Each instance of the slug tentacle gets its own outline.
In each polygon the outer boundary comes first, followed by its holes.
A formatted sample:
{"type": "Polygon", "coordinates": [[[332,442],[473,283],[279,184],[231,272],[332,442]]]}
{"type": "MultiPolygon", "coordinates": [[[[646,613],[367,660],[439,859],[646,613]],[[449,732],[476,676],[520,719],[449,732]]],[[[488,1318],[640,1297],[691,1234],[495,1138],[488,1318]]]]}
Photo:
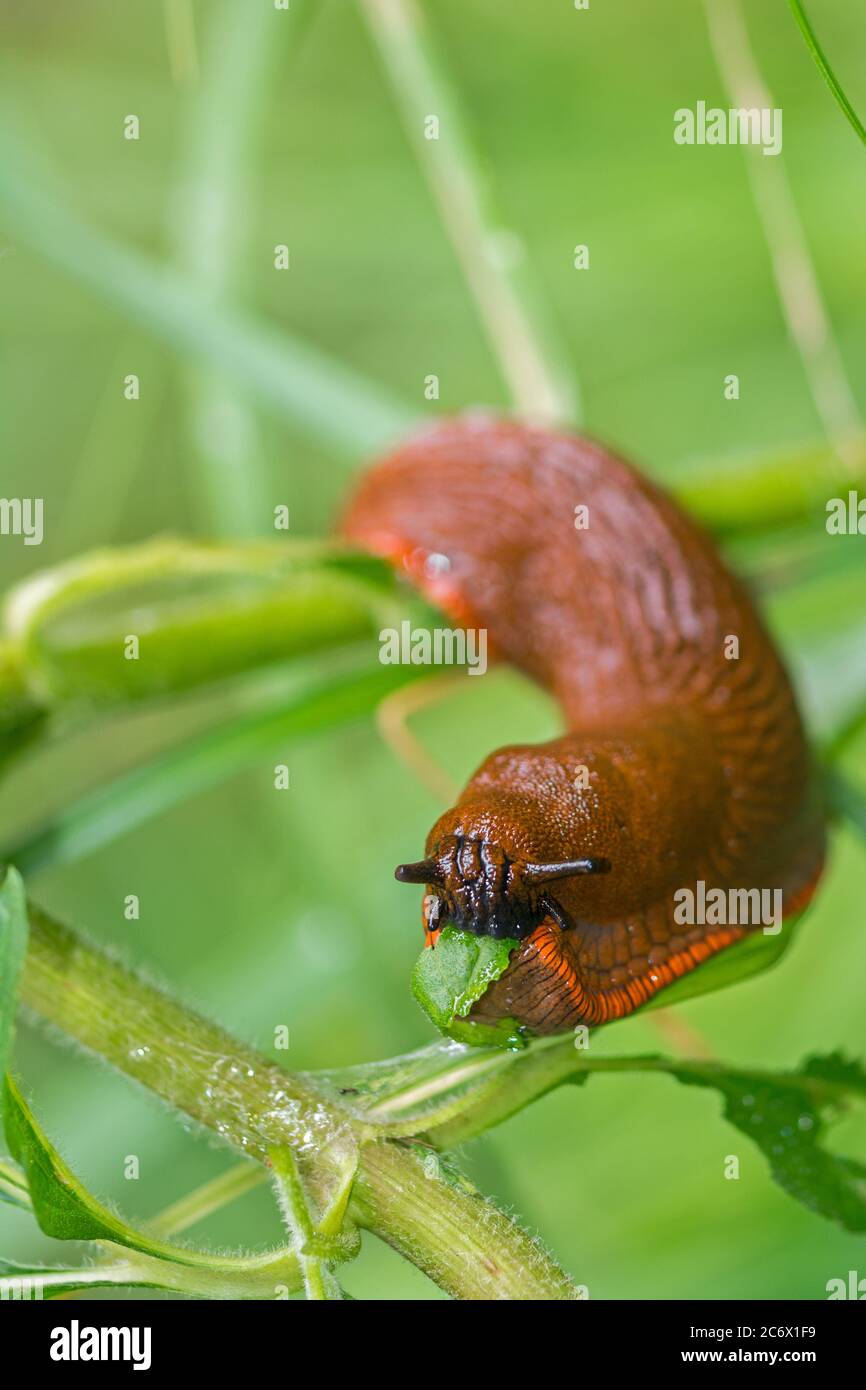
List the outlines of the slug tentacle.
{"type": "Polygon", "coordinates": [[[397,870],[403,881],[427,883],[437,899],[436,929],[425,923],[429,942],[448,919],[470,930],[517,938],[521,944],[508,969],[475,1006],[481,1016],[511,1016],[539,1033],[620,1016],[765,920],[679,920],[680,894],[772,895],[782,917],[802,906],[814,889],[824,858],[823,812],[797,704],[784,668],[743,586],[726,568],[709,538],[648,480],[595,442],[478,415],[433,426],[364,476],[343,521],[344,535],[392,561],[458,624],[487,631],[488,649],[549,689],[561,705],[569,733],[546,744],[509,747],[490,754],[428,836],[426,861],[397,870]]]}
{"type": "Polygon", "coordinates": [[[434,853],[418,863],[399,865],[395,871],[397,881],[426,884],[438,890],[425,899],[425,929],[430,936],[448,921],[466,930],[501,938],[512,937],[520,939],[530,934],[551,910],[549,895],[538,891],[543,884],[589,874],[607,873],[610,869],[609,861],[602,858],[587,858],[548,864],[527,863],[509,857],[500,845],[461,834],[446,834],[438,841],[434,853]]]}

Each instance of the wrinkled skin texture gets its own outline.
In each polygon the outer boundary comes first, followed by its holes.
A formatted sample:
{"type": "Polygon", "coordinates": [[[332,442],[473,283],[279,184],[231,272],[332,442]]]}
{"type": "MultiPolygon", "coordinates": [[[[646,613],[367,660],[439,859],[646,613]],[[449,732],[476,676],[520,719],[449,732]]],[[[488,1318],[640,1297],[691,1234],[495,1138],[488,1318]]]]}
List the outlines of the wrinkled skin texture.
{"type": "MultiPolygon", "coordinates": [[[[674,892],[702,881],[710,888],[781,889],[784,915],[801,908],[812,893],[823,863],[824,833],[813,768],[793,692],[782,664],[744,588],[725,567],[708,536],[633,468],[593,442],[489,417],[471,416],[435,426],[410,441],[363,477],[342,521],[344,536],[388,559],[459,624],[487,629],[490,650],[553,692],[569,732],[547,744],[511,746],[490,754],[429,834],[425,853],[436,858],[457,837],[485,850],[515,861],[551,862],[595,855],[610,862],[610,873],[562,879],[544,888],[553,911],[530,921],[507,970],[475,1007],[475,1018],[513,1017],[535,1032],[546,1033],[623,1016],[754,926],[683,926],[674,919],[674,892]],[[589,509],[586,530],[574,526],[583,506],[589,509]]],[[[474,929],[488,930],[497,917],[487,908],[474,929]]]]}

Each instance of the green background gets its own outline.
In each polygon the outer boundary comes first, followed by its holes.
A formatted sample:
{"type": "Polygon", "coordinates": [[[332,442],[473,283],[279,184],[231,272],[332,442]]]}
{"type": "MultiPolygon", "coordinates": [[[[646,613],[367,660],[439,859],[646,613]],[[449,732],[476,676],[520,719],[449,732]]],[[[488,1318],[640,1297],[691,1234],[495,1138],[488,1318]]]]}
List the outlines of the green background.
{"type": "MultiPolygon", "coordinates": [[[[698,3],[637,0],[575,12],[569,0],[438,0],[427,9],[510,223],[524,235],[582,389],[586,426],[659,475],[692,456],[793,445],[821,435],[806,379],[785,327],[741,149],[678,148],[672,141],[672,111],[700,100],[728,107],[698,3]],[[591,270],[572,269],[574,244],[590,245],[591,270]],[[740,401],[723,399],[723,378],[740,375],[740,401]]],[[[407,987],[420,939],[419,903],[391,877],[394,863],[417,857],[439,806],[367,726],[297,745],[70,867],[42,873],[30,888],[47,908],[88,930],[268,1052],[276,1023],[290,1026],[290,1067],[333,1066],[407,1051],[431,1037],[407,987]],[[272,791],[273,761],[290,763],[291,792],[272,791]],[[124,921],[123,897],[141,895],[141,921],[124,921]]],[[[225,293],[265,320],[323,348],[402,397],[418,415],[508,402],[369,36],[350,0],[323,1],[297,53],[276,32],[263,47],[261,132],[241,154],[245,177],[233,197],[225,293]],[[274,245],[290,245],[291,271],[273,270],[274,245]],[[424,401],[427,374],[440,375],[441,401],[424,401]]],[[[191,377],[191,364],[0,230],[4,352],[0,384],[1,496],[44,496],[47,538],[39,549],[0,539],[0,585],[86,549],[163,533],[269,535],[273,505],[289,504],[294,535],[324,533],[361,458],[347,459],[251,407],[229,382],[191,377]],[[210,391],[209,446],[196,433],[194,407],[210,391]],[[123,377],[140,375],[141,401],[124,400],[123,377]],[[214,443],[227,450],[230,483],[222,489],[214,443]]],[[[659,1077],[617,1075],[548,1097],[468,1148],[463,1159],[476,1181],[536,1230],[593,1298],[822,1298],[827,1280],[864,1267],[863,1243],[803,1210],[770,1183],[764,1159],[720,1119],[718,1098],[659,1077]],[[740,1181],[723,1178],[728,1154],[740,1155],[740,1181]]],[[[4,122],[40,154],[65,201],[91,223],[160,259],[175,256],[201,154],[192,136],[201,86],[182,23],[191,14],[200,67],[216,52],[221,6],[2,0],[4,122]],[[140,115],[141,140],[122,139],[123,117],[140,115]],[[182,35],[172,64],[167,31],[182,35]]],[[[776,972],[677,1010],[714,1054],[736,1063],[785,1068],[813,1050],[865,1053],[864,847],[838,832],[824,888],[795,949],[776,972]]],[[[749,0],[749,33],[784,122],[784,158],[840,347],[859,400],[866,404],[865,155],[822,84],[782,0],[749,0]]],[[[148,1216],[226,1166],[229,1157],[122,1080],[23,1027],[16,1062],[49,1132],[80,1176],[132,1218],[148,1216]],[[141,1180],[123,1180],[124,1157],[139,1155],[141,1180]]],[[[195,726],[201,714],[193,701],[172,716],[150,710],[47,752],[4,784],[0,825],[5,839],[37,821],[45,808],[195,726]]],[[[550,734],[557,719],[544,697],[509,672],[495,672],[416,721],[424,742],[459,781],[497,744],[550,734]]],[[[863,653],[863,630],[843,630],[818,594],[802,621],[790,603],[775,619],[816,711],[863,653]]],[[[812,0],[813,21],[862,109],[866,13],[844,0],[812,0]]],[[[342,1280],[355,1297],[437,1297],[424,1278],[371,1238],[342,1280]]],[[[281,1224],[265,1188],[190,1233],[223,1248],[275,1243],[281,1224]]],[[[67,1259],[24,1214],[0,1210],[0,1251],[9,1258],[67,1259]]],[[[603,1030],[593,1044],[608,1054],[664,1048],[656,1014],[603,1030]]],[[[190,276],[207,266],[217,232],[209,219],[184,253],[190,276]]],[[[217,184],[231,128],[219,102],[209,124],[217,184]]],[[[866,1152],[866,1123],[845,1117],[833,1139],[847,1153],[866,1152]]],[[[225,104],[237,70],[227,61],[225,104]]]]}

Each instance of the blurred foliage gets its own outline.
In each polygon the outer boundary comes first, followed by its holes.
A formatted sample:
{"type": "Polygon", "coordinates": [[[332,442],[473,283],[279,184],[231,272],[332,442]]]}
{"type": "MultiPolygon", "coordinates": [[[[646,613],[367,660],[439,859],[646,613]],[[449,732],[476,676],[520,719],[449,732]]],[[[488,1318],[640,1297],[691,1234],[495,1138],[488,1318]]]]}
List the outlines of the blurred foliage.
{"type": "MultiPolygon", "coordinates": [[[[679,149],[671,140],[671,113],[685,102],[729,104],[711,58],[700,7],[672,0],[575,11],[567,4],[533,9],[497,0],[436,0],[435,17],[443,52],[494,174],[509,222],[522,231],[580,381],[587,427],[664,477],[683,474],[683,460],[740,452],[800,455],[821,433],[798,358],[786,335],[739,149],[679,149]],[[740,401],[725,401],[721,385],[729,371],[741,376],[740,401]],[[572,270],[575,243],[591,246],[591,272],[572,270]]],[[[418,945],[418,917],[390,872],[419,851],[438,806],[365,726],[290,745],[82,860],[38,877],[38,898],[130,956],[269,1053],[275,1023],[290,1026],[292,1067],[336,1066],[408,1050],[431,1033],[407,986],[418,945]],[[291,793],[274,795],[274,758],[291,764],[291,793]],[[123,899],[140,894],[141,921],[125,921],[123,899]]],[[[278,61],[256,144],[246,148],[244,234],[232,248],[232,304],[242,278],[244,311],[366,374],[415,416],[506,400],[451,251],[399,125],[381,67],[354,6],[322,2],[288,73],[278,61]],[[273,270],[275,244],[291,245],[291,271],[273,270]],[[424,400],[424,378],[440,375],[440,402],[424,400]]],[[[744,1146],[737,1183],[722,1176],[733,1143],[715,1102],[643,1072],[554,1093],[466,1150],[472,1177],[544,1234],[565,1266],[598,1297],[823,1297],[827,1280],[858,1266],[863,1243],[803,1210],[772,1185],[761,1157],[744,1146]]],[[[172,348],[20,244],[13,230],[0,243],[6,349],[0,400],[4,494],[46,498],[46,539],[41,549],[0,541],[0,586],[90,549],[170,532],[206,536],[214,531],[214,473],[188,447],[196,403],[187,378],[189,336],[172,348]],[[123,398],[126,374],[141,376],[141,400],[123,398]]],[[[192,5],[196,52],[168,43],[162,5],[118,9],[107,0],[3,2],[5,99],[24,141],[43,152],[76,213],[155,259],[176,254],[175,212],[194,177],[183,136],[194,123],[214,5],[192,5]],[[140,114],[141,140],[122,139],[127,113],[140,114]]],[[[866,940],[860,926],[866,867],[863,845],[840,830],[820,897],[782,966],[747,983],[679,1006],[674,1016],[643,1014],[594,1035],[594,1055],[654,1050],[659,1026],[696,1029],[710,1051],[742,1066],[790,1067],[803,1052],[863,1054],[866,940]]],[[[785,118],[785,158],[845,363],[859,400],[866,400],[865,289],[852,232],[866,215],[863,165],[784,8],[763,0],[747,7],[751,37],[785,118]]],[[[16,1055],[72,1165],[134,1219],[148,1217],[225,1167],[225,1155],[192,1143],[168,1113],[122,1081],[22,1028],[16,1055]],[[141,1180],[123,1180],[126,1154],[140,1155],[141,1180]]],[[[813,725],[827,734],[844,714],[846,684],[864,689],[863,560],[825,532],[819,495],[805,533],[775,543],[767,613],[800,681],[813,725]]],[[[246,695],[224,689],[118,717],[96,737],[83,730],[10,773],[0,807],[0,839],[6,843],[111,772],[121,773],[205,724],[243,713],[246,695]]],[[[290,505],[293,534],[321,535],[329,526],[355,463],[346,447],[315,445],[244,390],[239,401],[257,429],[256,501],[244,509],[236,536],[271,535],[274,506],[290,505]]],[[[548,699],[511,673],[499,670],[416,719],[423,740],[459,781],[498,743],[551,736],[557,721],[548,699]]],[[[208,1218],[195,1233],[215,1244],[275,1245],[282,1233],[269,1195],[259,1190],[208,1218]]],[[[430,1297],[430,1284],[369,1239],[343,1281],[355,1296],[430,1297]]],[[[866,17],[843,0],[826,0],[819,30],[828,54],[864,52],[866,17]]],[[[2,1251],[11,1258],[63,1262],[60,1246],[35,1236],[26,1212],[1,1208],[2,1251]]],[[[847,1116],[833,1135],[845,1152],[864,1151],[866,1120],[847,1116]]],[[[863,738],[845,754],[850,774],[866,776],[863,738]]],[[[759,575],[768,551],[741,553],[759,575]]],[[[184,246],[185,277],[196,249],[184,246]]]]}

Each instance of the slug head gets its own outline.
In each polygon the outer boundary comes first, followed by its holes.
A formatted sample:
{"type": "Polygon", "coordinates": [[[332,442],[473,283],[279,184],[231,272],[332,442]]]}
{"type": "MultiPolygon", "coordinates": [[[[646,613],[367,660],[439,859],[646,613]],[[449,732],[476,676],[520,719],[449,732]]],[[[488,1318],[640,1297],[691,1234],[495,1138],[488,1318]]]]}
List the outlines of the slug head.
{"type": "Polygon", "coordinates": [[[394,874],[398,881],[428,885],[424,908],[425,933],[428,944],[433,944],[440,928],[448,922],[477,935],[522,939],[530,934],[546,916],[554,916],[564,928],[563,910],[546,891],[547,885],[558,879],[609,872],[610,864],[606,859],[590,858],[544,864],[527,862],[509,856],[499,844],[458,835],[444,835],[430,856],[418,863],[399,865],[394,874]]]}

